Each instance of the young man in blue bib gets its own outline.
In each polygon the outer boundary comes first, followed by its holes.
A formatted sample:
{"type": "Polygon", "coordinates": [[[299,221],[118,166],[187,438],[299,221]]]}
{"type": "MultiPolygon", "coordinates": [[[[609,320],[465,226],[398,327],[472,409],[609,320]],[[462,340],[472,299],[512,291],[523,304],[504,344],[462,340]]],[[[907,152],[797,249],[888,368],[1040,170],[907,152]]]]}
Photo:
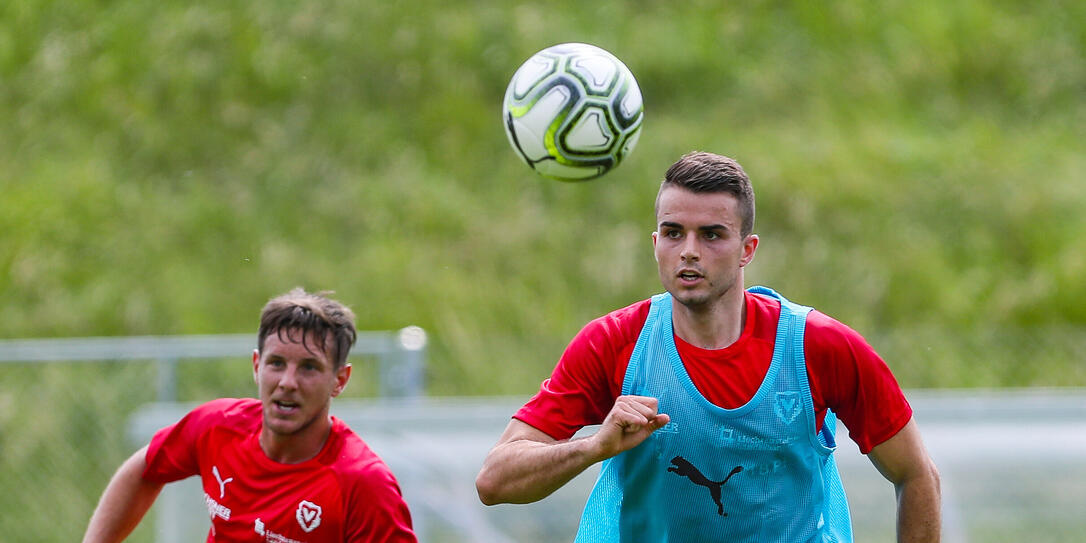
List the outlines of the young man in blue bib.
{"type": "Polygon", "coordinates": [[[607,314],[587,324],[573,340],[537,395],[518,411],[486,459],[475,483],[484,504],[532,502],[543,498],[598,461],[604,464],[584,511],[576,542],[852,542],[851,521],[833,456],[837,418],[843,422],[855,442],[896,489],[899,542],[934,542],[940,538],[940,497],[938,472],[926,451],[910,407],[887,365],[857,332],[818,311],[793,303],[766,287],[744,288],[744,267],[752,261],[760,239],[753,233],[754,193],[742,167],[729,157],[699,152],[685,155],[668,170],[656,200],[657,229],[652,237],[660,278],[666,292],[607,314]],[[589,438],[570,439],[581,427],[598,424],[601,428],[589,438]]]}

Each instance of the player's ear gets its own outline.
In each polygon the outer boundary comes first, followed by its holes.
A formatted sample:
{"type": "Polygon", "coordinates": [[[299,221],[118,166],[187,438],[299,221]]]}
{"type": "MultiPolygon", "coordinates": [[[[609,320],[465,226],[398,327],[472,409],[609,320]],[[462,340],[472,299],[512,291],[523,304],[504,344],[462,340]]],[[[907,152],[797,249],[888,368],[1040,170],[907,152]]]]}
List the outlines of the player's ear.
{"type": "Polygon", "coordinates": [[[260,356],[259,350],[254,349],[252,356],[253,368],[253,375],[254,381],[257,381],[257,376],[259,364],[259,360],[260,356]]]}
{"type": "Polygon", "coordinates": [[[350,377],[352,368],[350,363],[344,363],[343,366],[336,370],[336,385],[333,389],[331,394],[332,398],[338,396],[346,387],[350,377]]]}
{"type": "Polygon", "coordinates": [[[741,268],[747,265],[753,260],[759,240],[758,236],[755,234],[749,234],[743,242],[743,254],[741,258],[740,264],[741,268]]]}
{"type": "Polygon", "coordinates": [[[657,245],[658,239],[658,235],[659,235],[658,231],[655,231],[651,233],[651,234],[654,258],[658,263],[658,257],[656,254],[655,249],[657,245]]]}

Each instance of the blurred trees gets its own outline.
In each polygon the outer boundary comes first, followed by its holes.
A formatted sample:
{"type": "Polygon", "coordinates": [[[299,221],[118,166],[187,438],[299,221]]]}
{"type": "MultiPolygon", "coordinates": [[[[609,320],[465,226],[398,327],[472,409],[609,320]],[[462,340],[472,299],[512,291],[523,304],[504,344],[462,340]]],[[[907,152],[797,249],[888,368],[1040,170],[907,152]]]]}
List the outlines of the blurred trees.
{"type": "Polygon", "coordinates": [[[659,291],[649,243],[655,187],[667,166],[684,152],[700,148],[737,157],[757,184],[761,248],[747,281],[768,284],[798,302],[813,305],[860,330],[884,353],[906,387],[1085,383],[1079,327],[1086,323],[1086,99],[1086,5],[1074,2],[837,2],[825,7],[801,2],[714,3],[598,2],[323,2],[14,2],[0,7],[0,337],[213,333],[252,331],[265,299],[297,285],[334,291],[355,308],[362,328],[383,329],[418,324],[432,333],[431,391],[436,394],[530,394],[568,340],[586,320],[659,291]],[[535,177],[510,151],[499,121],[500,98],[515,67],[538,49],[564,41],[592,42],[620,56],[639,79],[646,101],[646,124],[637,151],[614,173],[586,184],[564,184],[535,177]]]}

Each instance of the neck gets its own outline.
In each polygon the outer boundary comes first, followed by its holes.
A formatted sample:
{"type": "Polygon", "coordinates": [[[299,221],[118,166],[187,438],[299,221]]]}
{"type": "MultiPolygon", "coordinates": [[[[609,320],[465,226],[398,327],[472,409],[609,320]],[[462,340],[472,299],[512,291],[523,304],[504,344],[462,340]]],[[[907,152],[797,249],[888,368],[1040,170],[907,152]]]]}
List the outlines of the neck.
{"type": "Polygon", "coordinates": [[[259,442],[262,450],[269,459],[282,464],[295,464],[309,460],[317,456],[323,448],[329,437],[332,427],[332,422],[329,416],[326,414],[305,428],[291,434],[280,434],[273,431],[264,424],[259,437],[259,442]]]}
{"type": "Polygon", "coordinates": [[[744,290],[738,285],[713,303],[695,306],[688,306],[672,299],[674,332],[687,343],[703,349],[723,349],[735,343],[742,334],[746,318],[746,307],[744,290]]]}

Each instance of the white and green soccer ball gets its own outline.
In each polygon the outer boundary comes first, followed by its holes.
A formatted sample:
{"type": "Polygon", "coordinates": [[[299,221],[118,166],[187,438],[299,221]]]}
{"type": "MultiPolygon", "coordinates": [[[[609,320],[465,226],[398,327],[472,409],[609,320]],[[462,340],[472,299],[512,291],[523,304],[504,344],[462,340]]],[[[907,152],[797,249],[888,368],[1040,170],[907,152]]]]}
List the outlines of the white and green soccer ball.
{"type": "Polygon", "coordinates": [[[529,58],[514,74],[505,94],[503,105],[503,122],[509,141],[518,154],[530,167],[543,176],[564,181],[581,181],[598,177],[617,167],[636,145],[643,123],[643,98],[633,74],[618,58],[603,49],[583,43],[566,43],[548,47],[529,58]]]}

